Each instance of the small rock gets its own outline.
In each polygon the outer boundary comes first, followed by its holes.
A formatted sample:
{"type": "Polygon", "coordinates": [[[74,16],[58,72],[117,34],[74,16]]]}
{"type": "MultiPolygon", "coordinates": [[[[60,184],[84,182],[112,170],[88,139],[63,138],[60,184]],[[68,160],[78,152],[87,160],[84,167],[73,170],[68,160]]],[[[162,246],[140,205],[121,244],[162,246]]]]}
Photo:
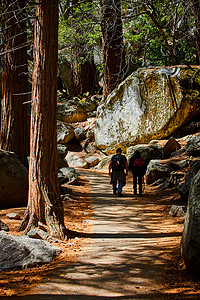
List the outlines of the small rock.
{"type": "Polygon", "coordinates": [[[59,242],[59,240],[55,238],[54,238],[51,236],[46,232],[42,230],[38,229],[31,229],[28,233],[27,235],[31,238],[38,239],[46,240],[50,242],[59,242]]]}
{"type": "Polygon", "coordinates": [[[78,178],[78,174],[76,172],[74,167],[65,167],[60,169],[59,168],[59,173],[62,174],[62,179],[60,179],[60,185],[62,182],[63,184],[66,178],[67,180],[67,182],[71,184],[76,183],[76,182],[78,178]]]}
{"type": "Polygon", "coordinates": [[[88,130],[86,134],[86,138],[90,140],[92,140],[94,137],[94,132],[92,130],[88,130]]]}
{"type": "Polygon", "coordinates": [[[47,231],[44,224],[40,222],[38,222],[38,228],[46,232],[47,231]]]}
{"type": "Polygon", "coordinates": [[[90,220],[83,220],[82,222],[86,224],[91,224],[95,222],[91,220],[90,220]]]}
{"type": "Polygon", "coordinates": [[[0,220],[0,230],[9,231],[9,227],[4,223],[0,220]]]}
{"type": "Polygon", "coordinates": [[[6,216],[10,219],[20,220],[20,218],[19,214],[15,213],[8,213],[6,216]]]}
{"type": "Polygon", "coordinates": [[[70,246],[74,246],[74,243],[68,242],[67,245],[70,246]]]}
{"type": "Polygon", "coordinates": [[[170,210],[169,213],[172,217],[185,217],[186,212],[186,208],[187,207],[183,206],[172,205],[170,210]]]}
{"type": "Polygon", "coordinates": [[[76,128],[74,131],[75,136],[77,140],[82,140],[86,137],[85,136],[84,132],[82,128],[76,128]]]}
{"type": "Polygon", "coordinates": [[[74,131],[72,126],[68,124],[60,123],[62,122],[57,122],[57,142],[60,144],[65,144],[69,142],[73,139],[74,135],[74,131]]]}
{"type": "Polygon", "coordinates": [[[84,160],[88,163],[89,167],[93,167],[97,165],[100,161],[100,158],[92,156],[90,157],[88,157],[84,160]]]}
{"type": "Polygon", "coordinates": [[[167,179],[168,178],[164,177],[162,178],[161,178],[155,181],[150,185],[152,186],[157,186],[165,182],[167,179]]]}
{"type": "Polygon", "coordinates": [[[7,270],[18,268],[23,268],[40,264],[46,263],[50,263],[54,257],[58,256],[62,251],[61,249],[52,245],[45,241],[36,239],[32,239],[27,236],[12,236],[2,231],[0,233],[0,241],[1,245],[0,250],[0,271],[7,270]]]}
{"type": "Polygon", "coordinates": [[[175,138],[171,137],[164,146],[163,149],[164,156],[165,158],[169,158],[172,153],[180,149],[181,147],[181,145],[177,142],[175,138]]]}

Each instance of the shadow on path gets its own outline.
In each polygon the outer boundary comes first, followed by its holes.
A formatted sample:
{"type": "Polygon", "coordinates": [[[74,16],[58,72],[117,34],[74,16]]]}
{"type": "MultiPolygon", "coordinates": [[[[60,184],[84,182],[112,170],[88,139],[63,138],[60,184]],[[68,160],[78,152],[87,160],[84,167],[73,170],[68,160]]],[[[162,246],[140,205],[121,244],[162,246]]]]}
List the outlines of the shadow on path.
{"type": "Polygon", "coordinates": [[[109,297],[103,296],[102,296],[80,295],[59,295],[43,294],[27,295],[26,298],[23,296],[4,296],[0,298],[0,299],[4,300],[8,299],[8,298],[13,300],[22,299],[26,299],[31,300],[35,299],[48,300],[71,300],[75,299],[86,300],[94,300],[117,299],[125,299],[134,299],[143,300],[152,299],[163,300],[167,299],[174,300],[179,300],[200,299],[200,294],[192,295],[171,294],[167,294],[167,292],[165,295],[157,293],[153,294],[152,292],[151,296],[147,294],[138,295],[120,296],[116,297],[116,296],[112,297],[108,296],[109,297]]]}
{"type": "MultiPolygon", "coordinates": [[[[124,190],[124,197],[120,198],[113,196],[108,176],[100,173],[83,171],[81,169],[80,173],[89,179],[94,213],[90,221],[93,227],[93,232],[88,234],[73,232],[78,237],[83,237],[88,239],[88,243],[82,255],[78,257],[78,261],[69,265],[67,262],[62,264],[47,278],[32,290],[30,295],[26,294],[24,299],[59,299],[105,299],[109,298],[114,299],[183,299],[183,295],[175,295],[161,292],[162,285],[161,283],[165,266],[168,261],[171,250],[175,242],[180,242],[181,232],[179,228],[155,210],[155,207],[145,195],[142,199],[135,197],[131,194],[132,184],[128,183],[124,190]]],[[[184,295],[184,299],[193,299],[188,295],[184,295]]]]}

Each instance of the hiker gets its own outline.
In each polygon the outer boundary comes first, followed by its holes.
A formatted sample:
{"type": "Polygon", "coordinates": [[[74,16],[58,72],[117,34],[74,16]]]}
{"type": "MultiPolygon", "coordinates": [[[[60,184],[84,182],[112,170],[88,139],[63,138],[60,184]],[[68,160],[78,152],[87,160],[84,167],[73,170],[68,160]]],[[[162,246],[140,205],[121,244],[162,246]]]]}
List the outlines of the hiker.
{"type": "Polygon", "coordinates": [[[136,196],[137,194],[137,182],[139,185],[139,196],[142,196],[142,190],[143,176],[145,175],[147,167],[141,155],[139,150],[136,150],[133,155],[130,159],[129,164],[129,170],[131,170],[133,175],[133,192],[136,196]]]}
{"type": "Polygon", "coordinates": [[[126,181],[126,177],[128,174],[128,165],[127,160],[125,156],[121,154],[123,149],[119,148],[116,150],[116,154],[112,156],[109,166],[109,175],[111,178],[111,182],[110,182],[113,186],[113,192],[115,195],[118,191],[118,196],[122,196],[122,189],[124,185],[125,187],[126,181]],[[118,183],[118,187],[117,185],[118,183]]]}

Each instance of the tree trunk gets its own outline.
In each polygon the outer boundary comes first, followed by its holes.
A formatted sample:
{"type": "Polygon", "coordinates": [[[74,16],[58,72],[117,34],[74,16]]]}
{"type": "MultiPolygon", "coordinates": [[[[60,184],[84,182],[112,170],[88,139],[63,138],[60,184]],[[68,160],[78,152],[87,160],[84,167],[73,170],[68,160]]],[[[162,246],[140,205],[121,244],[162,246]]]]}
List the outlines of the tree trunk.
{"type": "Polygon", "coordinates": [[[102,30],[102,36],[103,58],[103,75],[104,79],[103,90],[103,98],[107,97],[108,94],[120,83],[124,80],[126,74],[125,59],[123,40],[122,24],[121,15],[121,0],[101,0],[102,20],[101,26],[102,30]]]}
{"type": "Polygon", "coordinates": [[[66,229],[64,225],[64,212],[60,194],[57,171],[57,137],[56,133],[57,113],[57,80],[58,50],[58,0],[42,0],[40,3],[35,5],[34,45],[33,58],[32,97],[31,117],[30,138],[30,152],[29,175],[29,194],[27,211],[21,224],[19,230],[26,228],[25,232],[28,232],[32,227],[37,226],[38,222],[46,223],[50,235],[63,239],[66,234],[66,229]]]}
{"type": "MultiPolygon", "coordinates": [[[[169,44],[166,36],[165,33],[160,25],[154,16],[151,12],[147,10],[145,4],[143,4],[144,11],[151,19],[154,23],[157,28],[160,32],[162,36],[166,46],[170,54],[174,61],[178,66],[179,62],[177,57],[176,54],[177,53],[174,53],[169,44]]],[[[174,49],[174,44],[173,47],[174,49]]]]}
{"type": "Polygon", "coordinates": [[[72,71],[73,92],[73,96],[77,96],[82,95],[85,93],[89,92],[90,95],[92,95],[100,89],[99,82],[98,84],[97,72],[95,64],[93,59],[89,60],[87,60],[83,63],[79,63],[81,56],[84,57],[83,55],[76,55],[77,53],[77,48],[73,56],[74,58],[72,63],[72,67],[73,73],[72,71]]]}
{"type": "MultiPolygon", "coordinates": [[[[88,92],[91,95],[98,91],[100,88],[98,81],[97,71],[94,62],[93,52],[93,48],[88,46],[82,41],[78,41],[76,45],[72,47],[72,72],[73,92],[73,96],[78,96],[88,92]]],[[[74,18],[80,20],[80,13],[77,13],[76,10],[81,4],[81,0],[72,0],[72,13],[74,18]]],[[[89,4],[93,0],[88,0],[89,4]]],[[[76,19],[75,23],[76,25],[77,20],[76,19]]]]}
{"type": "Polygon", "coordinates": [[[194,0],[194,11],[195,17],[196,33],[196,64],[199,65],[200,63],[200,5],[198,0],[194,0]]]}
{"type": "Polygon", "coordinates": [[[1,133],[0,141],[1,149],[15,152],[15,153],[22,163],[26,166],[28,165],[27,158],[29,154],[29,133],[28,110],[28,104],[25,103],[29,100],[28,91],[28,75],[27,52],[27,42],[25,14],[25,0],[18,0],[11,3],[5,0],[2,0],[2,17],[1,40],[1,50],[2,54],[1,59],[2,81],[1,121],[1,133]]]}

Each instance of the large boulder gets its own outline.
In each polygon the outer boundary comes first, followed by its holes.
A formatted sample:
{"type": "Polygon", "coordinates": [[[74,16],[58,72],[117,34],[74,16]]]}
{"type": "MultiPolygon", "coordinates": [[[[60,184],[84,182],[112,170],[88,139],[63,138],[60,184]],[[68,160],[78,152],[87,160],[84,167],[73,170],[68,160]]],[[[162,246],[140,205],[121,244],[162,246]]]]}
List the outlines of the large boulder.
{"type": "Polygon", "coordinates": [[[93,101],[91,98],[89,99],[85,97],[81,99],[80,102],[88,113],[90,113],[96,110],[97,106],[97,104],[95,100],[94,102],[95,98],[93,98],[93,101]]]}
{"type": "Polygon", "coordinates": [[[9,229],[8,225],[4,223],[0,220],[0,232],[1,230],[5,231],[9,231],[9,229]]]}
{"type": "Polygon", "coordinates": [[[76,101],[70,101],[65,101],[65,103],[59,104],[58,103],[57,110],[57,116],[58,120],[64,122],[69,123],[73,123],[85,121],[87,120],[88,115],[85,109],[81,104],[76,101]]]}
{"type": "Polygon", "coordinates": [[[166,143],[163,148],[163,149],[164,158],[168,158],[172,155],[171,154],[179,150],[180,148],[181,150],[181,146],[175,138],[171,137],[166,143]]]}
{"type": "Polygon", "coordinates": [[[95,166],[100,162],[100,158],[99,157],[91,156],[86,158],[85,159],[85,160],[88,164],[89,168],[91,168],[95,166]]]}
{"type": "Polygon", "coordinates": [[[181,196],[182,200],[186,202],[188,201],[188,197],[190,188],[191,182],[193,178],[198,172],[200,169],[200,159],[196,159],[198,160],[192,161],[190,163],[190,167],[189,171],[186,176],[185,179],[184,183],[180,184],[177,188],[177,189],[181,196]]]}
{"type": "Polygon", "coordinates": [[[77,127],[77,129],[76,127],[74,131],[75,137],[78,141],[86,139],[85,138],[85,133],[83,128],[77,127]]]}
{"type": "Polygon", "coordinates": [[[146,180],[147,184],[151,184],[159,179],[163,178],[164,177],[169,178],[170,176],[170,174],[173,169],[167,164],[160,160],[151,160],[147,167],[146,178],[146,180]]]}
{"type": "Polygon", "coordinates": [[[147,184],[151,184],[156,181],[162,178],[170,178],[172,172],[178,171],[185,167],[187,163],[185,160],[174,158],[170,158],[172,159],[158,160],[151,160],[147,166],[146,179],[147,184]]]}
{"type": "Polygon", "coordinates": [[[14,153],[6,151],[0,150],[0,208],[6,208],[13,207],[26,206],[28,197],[28,171],[21,163],[14,153]]]}
{"type": "Polygon", "coordinates": [[[109,168],[109,164],[112,157],[112,155],[108,155],[110,156],[106,156],[103,158],[101,160],[95,168],[98,170],[100,170],[107,171],[108,173],[109,168]]]}
{"type": "Polygon", "coordinates": [[[27,236],[11,236],[1,230],[0,235],[0,245],[1,243],[0,252],[0,269],[1,271],[13,269],[18,268],[23,268],[39,264],[50,263],[54,257],[58,256],[62,251],[61,249],[50,244],[42,240],[34,239],[30,238],[27,236]]]}
{"type": "Polygon", "coordinates": [[[72,126],[68,124],[60,123],[62,122],[57,122],[57,143],[64,144],[65,144],[71,141],[74,137],[74,130],[72,126]]]}
{"type": "Polygon", "coordinates": [[[181,243],[181,250],[186,266],[193,272],[198,275],[200,275],[200,192],[199,194],[200,188],[200,170],[193,179],[191,184],[188,202],[187,210],[185,220],[183,233],[181,243]]]}
{"type": "Polygon", "coordinates": [[[190,156],[191,155],[196,157],[200,156],[200,134],[196,135],[189,136],[191,137],[189,139],[188,137],[188,141],[187,143],[184,147],[184,151],[188,152],[190,156]]]}
{"type": "Polygon", "coordinates": [[[96,143],[99,148],[104,150],[107,154],[114,153],[116,148],[121,146],[125,149],[133,145],[147,143],[153,139],[162,139],[170,136],[187,121],[200,112],[200,67],[195,67],[191,68],[184,66],[172,68],[173,67],[162,68],[158,67],[154,69],[145,69],[139,70],[131,75],[114,90],[108,97],[97,109],[98,117],[95,127],[95,135],[96,143]]]}
{"type": "Polygon", "coordinates": [[[88,162],[87,162],[82,158],[75,154],[77,153],[74,152],[69,152],[66,156],[67,162],[68,160],[69,167],[76,168],[87,168],[85,169],[89,168],[88,162]]]}
{"type": "Polygon", "coordinates": [[[60,168],[58,174],[59,180],[59,184],[62,184],[68,182],[70,184],[72,184],[76,182],[78,178],[78,174],[76,173],[75,168],[69,167],[62,167],[64,168],[60,168]]]}
{"type": "Polygon", "coordinates": [[[68,164],[66,159],[65,158],[68,152],[68,150],[66,146],[62,144],[58,144],[57,146],[58,154],[58,169],[62,168],[63,167],[68,167],[68,164]]]}
{"type": "Polygon", "coordinates": [[[151,160],[158,159],[162,159],[163,157],[163,147],[156,143],[151,143],[149,144],[141,144],[129,147],[127,150],[127,156],[128,162],[136,150],[139,150],[143,159],[147,165],[150,161],[151,160]]]}

